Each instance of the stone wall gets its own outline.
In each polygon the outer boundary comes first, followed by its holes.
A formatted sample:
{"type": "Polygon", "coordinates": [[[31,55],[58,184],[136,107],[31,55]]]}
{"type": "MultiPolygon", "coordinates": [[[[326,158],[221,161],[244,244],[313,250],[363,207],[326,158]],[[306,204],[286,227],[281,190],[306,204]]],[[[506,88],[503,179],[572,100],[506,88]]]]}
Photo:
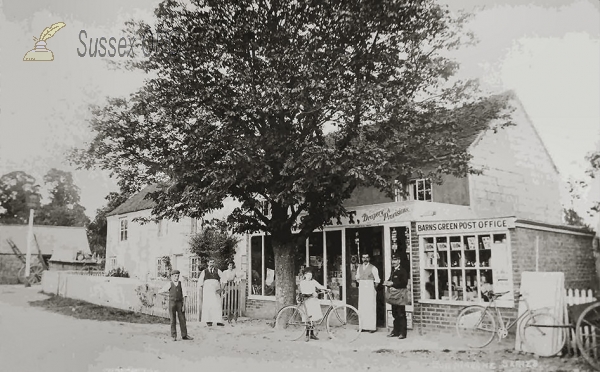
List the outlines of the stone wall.
{"type": "Polygon", "coordinates": [[[20,283],[18,276],[19,270],[23,267],[23,263],[19,260],[17,256],[13,254],[0,254],[0,284],[16,284],[20,283]]]}

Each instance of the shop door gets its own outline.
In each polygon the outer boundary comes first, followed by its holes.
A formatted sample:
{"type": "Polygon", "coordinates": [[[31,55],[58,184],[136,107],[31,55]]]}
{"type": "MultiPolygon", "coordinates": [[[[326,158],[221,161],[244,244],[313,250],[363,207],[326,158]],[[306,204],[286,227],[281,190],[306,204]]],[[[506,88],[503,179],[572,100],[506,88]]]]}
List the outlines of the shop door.
{"type": "MultiPolygon", "coordinates": [[[[346,229],[346,284],[347,288],[346,297],[346,303],[358,308],[358,301],[359,295],[358,284],[356,280],[356,273],[358,265],[362,263],[360,258],[362,254],[369,254],[371,258],[371,263],[378,269],[379,275],[380,283],[384,280],[383,227],[378,226],[353,229],[346,229]]],[[[386,323],[385,314],[386,312],[383,286],[379,285],[377,291],[376,307],[377,315],[377,327],[385,327],[386,323]]]]}

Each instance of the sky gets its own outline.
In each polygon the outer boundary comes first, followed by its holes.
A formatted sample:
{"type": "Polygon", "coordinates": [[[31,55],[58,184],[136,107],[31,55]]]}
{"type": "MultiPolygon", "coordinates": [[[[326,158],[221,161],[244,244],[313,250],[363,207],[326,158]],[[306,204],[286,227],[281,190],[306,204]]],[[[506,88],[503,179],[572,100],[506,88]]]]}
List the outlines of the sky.
{"type": "MultiPolygon", "coordinates": [[[[43,175],[52,167],[72,171],[88,216],[93,217],[97,208],[103,206],[108,192],[117,190],[116,184],[106,172],[78,170],[66,161],[66,154],[72,147],[81,147],[92,138],[87,122],[89,104],[101,104],[107,96],[125,96],[139,88],[145,77],[142,73],[116,70],[110,67],[106,60],[123,60],[119,57],[103,59],[77,55],[83,48],[80,42],[80,31],[85,30],[89,38],[123,36],[123,23],[130,18],[151,20],[158,0],[98,1],[80,0],[0,0],[0,175],[16,170],[22,170],[34,176],[41,183],[43,175]],[[33,37],[39,37],[43,29],[58,21],[67,25],[48,40],[48,48],[55,54],[54,62],[22,62],[24,54],[34,47],[33,37]]],[[[484,89],[491,93],[513,90],[520,100],[547,147],[564,181],[584,179],[587,165],[583,157],[597,146],[600,136],[600,2],[594,0],[438,0],[454,12],[464,10],[474,13],[467,26],[479,40],[477,44],[448,54],[462,65],[458,77],[479,79],[484,89]]],[[[574,205],[583,215],[592,195],[600,195],[600,191],[590,192],[589,186],[574,205]]]]}

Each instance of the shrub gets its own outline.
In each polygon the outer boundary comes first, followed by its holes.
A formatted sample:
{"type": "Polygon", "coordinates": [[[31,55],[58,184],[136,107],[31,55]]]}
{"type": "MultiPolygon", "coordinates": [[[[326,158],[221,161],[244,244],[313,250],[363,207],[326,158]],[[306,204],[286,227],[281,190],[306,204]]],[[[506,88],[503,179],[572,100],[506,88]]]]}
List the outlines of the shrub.
{"type": "Polygon", "coordinates": [[[223,269],[227,268],[227,263],[235,258],[236,246],[239,240],[228,231],[226,222],[214,219],[203,226],[201,231],[191,237],[190,244],[190,252],[195,254],[199,257],[202,264],[206,264],[209,259],[214,259],[216,267],[223,269]]]}
{"type": "Polygon", "coordinates": [[[129,274],[124,268],[119,267],[109,271],[106,275],[106,276],[111,277],[123,277],[128,278],[130,277],[129,274]]]}

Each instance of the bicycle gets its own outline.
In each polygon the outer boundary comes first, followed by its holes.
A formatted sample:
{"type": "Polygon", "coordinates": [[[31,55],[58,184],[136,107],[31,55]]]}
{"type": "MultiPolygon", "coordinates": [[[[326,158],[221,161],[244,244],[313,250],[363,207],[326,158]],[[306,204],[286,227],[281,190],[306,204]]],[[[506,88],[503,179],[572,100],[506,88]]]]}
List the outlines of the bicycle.
{"type": "Polygon", "coordinates": [[[322,318],[318,322],[313,322],[307,314],[306,307],[303,300],[296,305],[288,305],[279,310],[275,322],[275,328],[285,334],[285,338],[291,341],[297,340],[311,331],[316,334],[320,325],[326,320],[326,328],[330,338],[351,343],[359,337],[361,330],[360,317],[357,309],[350,305],[345,304],[335,305],[331,294],[331,290],[317,291],[328,295],[329,304],[322,318]]]}
{"type": "Polygon", "coordinates": [[[528,303],[522,294],[516,294],[518,299],[524,301],[527,310],[506,326],[502,315],[496,305],[495,300],[510,292],[503,292],[497,294],[489,293],[490,302],[485,307],[480,305],[472,305],[461,310],[457,317],[456,328],[459,337],[463,339],[469,347],[478,348],[483,348],[491,343],[496,334],[499,341],[508,336],[508,330],[521,321],[519,329],[521,338],[527,350],[541,356],[549,357],[555,355],[561,351],[566,341],[566,333],[563,329],[571,326],[562,324],[556,317],[546,311],[547,308],[535,310],[531,310],[528,303]],[[490,309],[491,306],[495,309],[495,316],[490,309]],[[548,327],[556,330],[553,332],[547,331],[548,327]],[[495,323],[499,319],[499,326],[495,323]]]}

